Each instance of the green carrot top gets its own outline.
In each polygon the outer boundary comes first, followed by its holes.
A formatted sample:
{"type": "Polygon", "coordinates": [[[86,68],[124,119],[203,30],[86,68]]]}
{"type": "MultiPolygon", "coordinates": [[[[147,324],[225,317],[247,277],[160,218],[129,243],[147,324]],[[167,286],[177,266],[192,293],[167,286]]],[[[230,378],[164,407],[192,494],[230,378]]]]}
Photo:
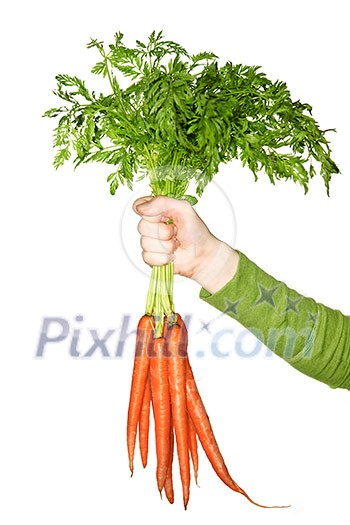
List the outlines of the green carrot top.
{"type": "Polygon", "coordinates": [[[108,79],[109,91],[105,94],[89,91],[84,81],[75,76],[60,74],[56,76],[57,88],[54,92],[65,104],[45,111],[44,116],[58,118],[58,124],[54,131],[55,169],[60,166],[73,155],[74,166],[93,161],[102,162],[114,166],[107,179],[110,185],[110,192],[114,195],[120,183],[132,189],[134,181],[148,176],[153,195],[163,194],[196,202],[196,197],[185,196],[191,179],[195,182],[196,192],[199,197],[222,164],[237,158],[253,172],[255,179],[260,171],[264,171],[272,183],[279,179],[290,179],[302,185],[306,194],[309,181],[317,172],[323,177],[328,196],[331,175],[340,171],[331,157],[329,143],[325,136],[327,130],[321,130],[311,113],[312,108],[309,104],[293,100],[285,83],[268,79],[258,66],[250,66],[228,62],[220,66],[217,55],[209,51],[191,54],[178,44],[164,39],[162,32],[153,32],[146,42],[136,41],[135,47],[126,47],[122,33],[117,32],[111,45],[106,46],[100,41],[93,39],[86,46],[96,50],[101,56],[91,71],[108,79]]]}

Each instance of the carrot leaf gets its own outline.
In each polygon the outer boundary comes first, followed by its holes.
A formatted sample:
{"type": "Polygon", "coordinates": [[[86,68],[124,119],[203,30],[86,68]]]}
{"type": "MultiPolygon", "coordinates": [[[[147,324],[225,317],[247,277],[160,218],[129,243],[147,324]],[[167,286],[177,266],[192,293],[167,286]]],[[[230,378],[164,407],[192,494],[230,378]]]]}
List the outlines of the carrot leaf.
{"type": "Polygon", "coordinates": [[[318,172],[322,177],[328,194],[332,174],[339,173],[339,169],[331,157],[331,149],[325,133],[333,130],[322,130],[312,115],[312,105],[293,100],[286,84],[278,80],[273,82],[262,72],[260,67],[227,62],[221,65],[217,56],[211,52],[204,51],[192,55],[179,44],[165,39],[162,32],[153,31],[145,43],[137,39],[135,47],[127,47],[122,32],[117,32],[112,43],[107,46],[97,39],[91,39],[86,47],[97,51],[99,58],[90,72],[107,80],[106,93],[97,95],[86,87],[85,81],[75,76],[60,74],[56,76],[57,87],[54,94],[64,101],[64,105],[47,110],[43,116],[60,119],[54,131],[54,167],[58,168],[73,155],[74,166],[89,162],[100,162],[114,165],[114,170],[108,177],[110,192],[114,195],[120,183],[132,189],[134,183],[148,175],[153,195],[164,194],[180,198],[184,196],[192,203],[197,199],[186,194],[190,181],[194,181],[197,195],[201,195],[222,164],[237,159],[252,172],[256,180],[263,171],[274,185],[277,180],[291,180],[301,185],[306,194],[310,180],[318,172]]]}

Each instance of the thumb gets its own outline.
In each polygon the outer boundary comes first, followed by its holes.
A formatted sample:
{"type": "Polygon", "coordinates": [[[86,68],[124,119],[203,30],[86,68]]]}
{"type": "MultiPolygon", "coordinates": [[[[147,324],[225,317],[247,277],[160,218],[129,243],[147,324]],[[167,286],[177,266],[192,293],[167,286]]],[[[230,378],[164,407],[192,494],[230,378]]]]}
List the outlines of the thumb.
{"type": "Polygon", "coordinates": [[[175,199],[164,196],[158,196],[154,197],[148,196],[136,200],[133,207],[135,212],[141,216],[154,217],[161,217],[160,221],[169,219],[168,212],[170,213],[172,207],[174,202],[179,202],[175,199]]]}
{"type": "Polygon", "coordinates": [[[154,197],[150,196],[147,196],[139,198],[133,203],[133,209],[135,213],[142,216],[146,210],[146,213],[149,206],[154,199],[154,197]]]}

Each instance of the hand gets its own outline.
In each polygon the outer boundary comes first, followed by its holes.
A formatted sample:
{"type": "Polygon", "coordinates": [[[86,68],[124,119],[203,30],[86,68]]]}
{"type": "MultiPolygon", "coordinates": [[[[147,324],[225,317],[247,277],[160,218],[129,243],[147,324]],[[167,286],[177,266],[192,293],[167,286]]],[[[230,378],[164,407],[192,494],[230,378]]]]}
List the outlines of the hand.
{"type": "Polygon", "coordinates": [[[157,197],[145,197],[135,200],[133,207],[134,211],[142,217],[137,227],[141,237],[142,256],[145,262],[151,266],[160,266],[174,261],[174,272],[183,276],[193,279],[210,293],[214,293],[224,286],[234,275],[237,269],[239,257],[238,253],[232,248],[212,235],[206,225],[187,201],[163,196],[157,197]]]}

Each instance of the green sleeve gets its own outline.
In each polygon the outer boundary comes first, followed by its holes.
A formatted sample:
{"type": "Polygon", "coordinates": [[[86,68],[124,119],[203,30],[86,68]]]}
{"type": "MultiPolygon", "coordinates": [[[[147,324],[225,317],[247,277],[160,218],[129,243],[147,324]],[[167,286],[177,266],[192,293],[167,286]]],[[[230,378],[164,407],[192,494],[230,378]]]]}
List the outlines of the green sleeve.
{"type": "Polygon", "coordinates": [[[350,316],[343,315],[339,310],[335,310],[317,302],[311,298],[303,296],[282,282],[277,280],[260,268],[239,250],[239,261],[237,270],[231,281],[214,294],[209,294],[203,287],[200,292],[200,298],[235,319],[251,332],[271,350],[301,372],[334,388],[350,389],[350,316]]]}

